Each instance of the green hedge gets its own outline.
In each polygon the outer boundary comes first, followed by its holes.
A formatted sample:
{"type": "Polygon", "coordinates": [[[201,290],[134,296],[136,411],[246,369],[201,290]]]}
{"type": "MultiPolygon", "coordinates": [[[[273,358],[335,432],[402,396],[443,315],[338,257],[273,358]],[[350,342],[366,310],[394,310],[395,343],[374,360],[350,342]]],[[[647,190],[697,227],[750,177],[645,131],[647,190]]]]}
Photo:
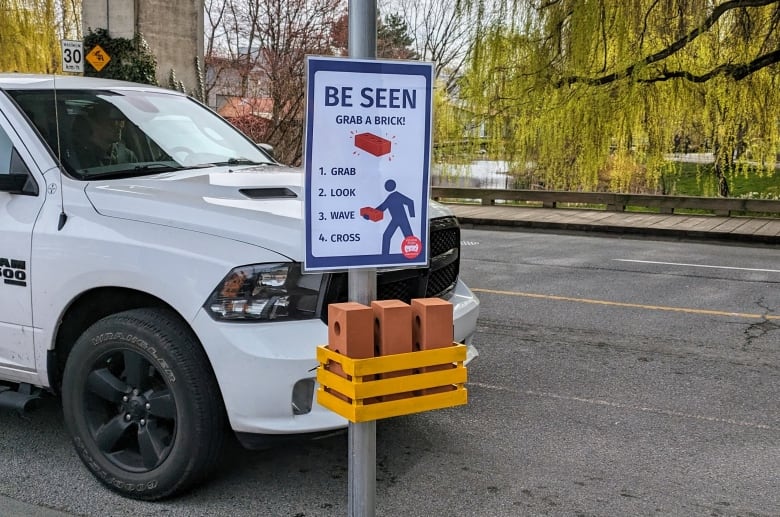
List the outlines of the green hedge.
{"type": "Polygon", "coordinates": [[[152,53],[143,37],[140,33],[136,33],[133,39],[119,38],[111,38],[105,29],[100,28],[95,30],[91,29],[84,39],[84,47],[85,57],[93,50],[96,45],[100,46],[110,58],[109,62],[98,72],[85,58],[84,72],[85,76],[115,79],[153,85],[157,85],[156,73],[157,65],[156,58],[152,53]]]}

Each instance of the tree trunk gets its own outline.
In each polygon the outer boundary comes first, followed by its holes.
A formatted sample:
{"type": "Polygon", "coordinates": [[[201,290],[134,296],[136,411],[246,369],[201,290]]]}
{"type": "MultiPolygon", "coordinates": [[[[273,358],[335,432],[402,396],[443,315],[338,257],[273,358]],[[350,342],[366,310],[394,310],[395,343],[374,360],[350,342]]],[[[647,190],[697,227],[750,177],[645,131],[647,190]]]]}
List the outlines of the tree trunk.
{"type": "Polygon", "coordinates": [[[713,148],[714,160],[714,171],[718,184],[718,195],[722,197],[729,197],[730,190],[728,181],[726,177],[726,173],[731,167],[733,163],[729,157],[732,155],[730,150],[727,155],[722,151],[722,146],[716,138],[713,148]]]}

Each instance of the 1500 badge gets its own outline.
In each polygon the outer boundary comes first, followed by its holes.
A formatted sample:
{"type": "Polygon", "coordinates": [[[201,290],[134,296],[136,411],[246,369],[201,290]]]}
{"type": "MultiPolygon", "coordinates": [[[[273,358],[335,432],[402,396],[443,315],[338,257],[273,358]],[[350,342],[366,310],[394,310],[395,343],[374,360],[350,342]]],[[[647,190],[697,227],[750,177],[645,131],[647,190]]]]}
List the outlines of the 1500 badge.
{"type": "Polygon", "coordinates": [[[0,277],[2,277],[5,284],[20,286],[26,286],[26,265],[25,261],[0,257],[0,277]]]}

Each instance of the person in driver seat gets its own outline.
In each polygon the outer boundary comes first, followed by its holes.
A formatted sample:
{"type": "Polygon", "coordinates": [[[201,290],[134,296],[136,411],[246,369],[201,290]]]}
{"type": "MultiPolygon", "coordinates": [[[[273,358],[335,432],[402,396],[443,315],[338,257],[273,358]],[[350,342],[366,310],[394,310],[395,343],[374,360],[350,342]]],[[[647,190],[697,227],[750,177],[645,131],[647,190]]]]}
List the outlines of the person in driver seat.
{"type": "Polygon", "coordinates": [[[74,147],[77,162],[80,169],[134,162],[138,161],[135,153],[127,147],[122,138],[125,120],[122,114],[112,106],[96,104],[90,111],[77,115],[72,126],[72,137],[76,143],[74,147]]]}

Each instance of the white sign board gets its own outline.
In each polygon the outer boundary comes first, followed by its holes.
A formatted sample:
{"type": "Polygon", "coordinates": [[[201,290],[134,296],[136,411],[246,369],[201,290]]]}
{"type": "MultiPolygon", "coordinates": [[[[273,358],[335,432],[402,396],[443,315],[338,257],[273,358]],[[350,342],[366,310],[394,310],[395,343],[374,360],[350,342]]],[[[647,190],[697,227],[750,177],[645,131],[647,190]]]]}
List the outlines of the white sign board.
{"type": "Polygon", "coordinates": [[[432,96],[432,67],[431,63],[308,57],[306,66],[307,78],[306,128],[304,155],[306,177],[304,211],[306,242],[305,270],[339,270],[357,268],[426,266],[428,261],[428,201],[430,189],[430,163],[432,96]]]}
{"type": "Polygon", "coordinates": [[[72,40],[61,40],[62,66],[62,72],[68,72],[83,73],[84,69],[84,60],[83,45],[82,41],[72,40]]]}

